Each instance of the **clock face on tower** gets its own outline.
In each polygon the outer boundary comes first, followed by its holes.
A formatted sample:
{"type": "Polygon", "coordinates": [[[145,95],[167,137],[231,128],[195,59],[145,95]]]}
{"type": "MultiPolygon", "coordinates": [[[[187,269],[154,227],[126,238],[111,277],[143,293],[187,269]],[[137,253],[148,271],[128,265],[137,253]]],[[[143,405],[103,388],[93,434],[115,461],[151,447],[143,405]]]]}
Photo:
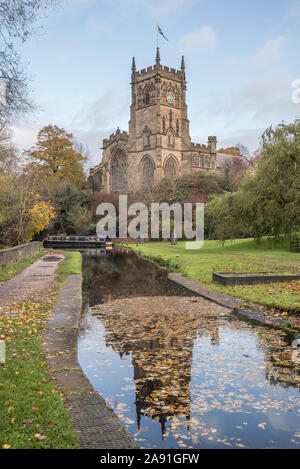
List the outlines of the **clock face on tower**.
{"type": "Polygon", "coordinates": [[[169,104],[173,104],[174,102],[174,98],[172,93],[168,93],[167,98],[169,104]]]}

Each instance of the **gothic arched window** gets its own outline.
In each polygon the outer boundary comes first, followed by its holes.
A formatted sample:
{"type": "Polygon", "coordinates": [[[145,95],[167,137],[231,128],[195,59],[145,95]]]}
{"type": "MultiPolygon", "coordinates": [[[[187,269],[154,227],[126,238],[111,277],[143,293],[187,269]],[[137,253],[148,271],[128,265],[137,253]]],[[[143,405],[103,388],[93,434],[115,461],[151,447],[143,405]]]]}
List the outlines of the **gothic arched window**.
{"type": "Polygon", "coordinates": [[[145,185],[153,185],[154,183],[155,166],[153,160],[148,156],[147,156],[143,159],[142,166],[142,184],[145,185]]]}
{"type": "Polygon", "coordinates": [[[172,156],[170,156],[165,163],[164,172],[165,177],[172,180],[176,178],[177,174],[177,164],[174,157],[172,156]]]}
{"type": "Polygon", "coordinates": [[[146,90],[144,96],[144,103],[145,105],[149,105],[150,101],[150,94],[148,90],[146,90]]]}
{"type": "Polygon", "coordinates": [[[113,154],[111,160],[111,188],[112,192],[126,191],[128,186],[128,164],[127,157],[124,151],[118,148],[113,154]]]}

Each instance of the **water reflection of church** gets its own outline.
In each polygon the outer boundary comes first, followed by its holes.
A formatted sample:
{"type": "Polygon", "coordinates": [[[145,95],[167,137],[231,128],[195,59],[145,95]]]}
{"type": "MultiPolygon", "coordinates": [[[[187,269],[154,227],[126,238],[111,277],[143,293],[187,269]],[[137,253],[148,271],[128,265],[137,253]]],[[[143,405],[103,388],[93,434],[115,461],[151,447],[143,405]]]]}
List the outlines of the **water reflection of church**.
{"type": "Polygon", "coordinates": [[[106,332],[106,345],[111,347],[121,355],[132,353],[132,362],[134,369],[134,377],[136,388],[136,407],[138,428],[140,426],[141,416],[151,417],[161,423],[162,432],[164,432],[166,421],[176,415],[185,416],[189,421],[191,410],[190,383],[194,341],[199,332],[201,322],[201,336],[209,335],[211,344],[215,346],[219,345],[219,329],[215,322],[207,322],[203,325],[203,319],[198,312],[188,311],[167,311],[165,300],[159,297],[153,298],[135,298],[134,305],[134,310],[130,310],[130,299],[121,301],[126,303],[125,310],[111,314],[101,314],[101,318],[105,326],[106,332]],[[163,307],[159,308],[163,301],[163,307]],[[130,313],[130,321],[127,320],[130,313]]]}

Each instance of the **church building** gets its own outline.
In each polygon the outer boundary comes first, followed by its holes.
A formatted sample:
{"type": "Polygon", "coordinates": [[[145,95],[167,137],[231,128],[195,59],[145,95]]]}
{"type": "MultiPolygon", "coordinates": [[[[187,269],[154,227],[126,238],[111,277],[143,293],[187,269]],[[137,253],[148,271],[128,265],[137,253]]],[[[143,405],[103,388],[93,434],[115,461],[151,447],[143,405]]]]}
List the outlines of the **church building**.
{"type": "Polygon", "coordinates": [[[196,144],[191,141],[186,99],[186,78],[184,57],[182,57],[180,71],[161,65],[159,48],[157,48],[155,65],[139,71],[136,68],[135,59],[132,60],[131,91],[132,95],[131,100],[129,128],[128,132],[118,130],[103,141],[103,155],[102,162],[90,171],[90,180],[93,191],[99,191],[105,193],[133,191],[140,187],[155,184],[164,178],[175,178],[180,175],[194,171],[216,172],[218,168],[218,160],[216,148],[217,140],[215,136],[209,136],[207,144],[196,144]]]}

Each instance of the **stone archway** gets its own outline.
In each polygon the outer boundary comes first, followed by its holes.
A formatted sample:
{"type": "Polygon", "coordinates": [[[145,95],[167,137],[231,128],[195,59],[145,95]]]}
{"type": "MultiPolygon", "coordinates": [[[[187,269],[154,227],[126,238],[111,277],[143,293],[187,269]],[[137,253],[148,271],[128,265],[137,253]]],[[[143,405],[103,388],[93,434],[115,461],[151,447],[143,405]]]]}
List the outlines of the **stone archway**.
{"type": "Polygon", "coordinates": [[[176,178],[178,174],[178,165],[177,161],[174,156],[169,156],[166,161],[164,167],[164,176],[167,178],[172,180],[176,178]]]}
{"type": "Polygon", "coordinates": [[[117,192],[126,191],[128,188],[128,161],[126,153],[122,149],[118,148],[120,149],[115,150],[111,158],[110,166],[111,184],[111,192],[117,192]]]}
{"type": "Polygon", "coordinates": [[[154,183],[155,169],[155,165],[151,157],[149,156],[145,156],[142,161],[141,167],[142,177],[142,185],[153,185],[154,183]]]}

